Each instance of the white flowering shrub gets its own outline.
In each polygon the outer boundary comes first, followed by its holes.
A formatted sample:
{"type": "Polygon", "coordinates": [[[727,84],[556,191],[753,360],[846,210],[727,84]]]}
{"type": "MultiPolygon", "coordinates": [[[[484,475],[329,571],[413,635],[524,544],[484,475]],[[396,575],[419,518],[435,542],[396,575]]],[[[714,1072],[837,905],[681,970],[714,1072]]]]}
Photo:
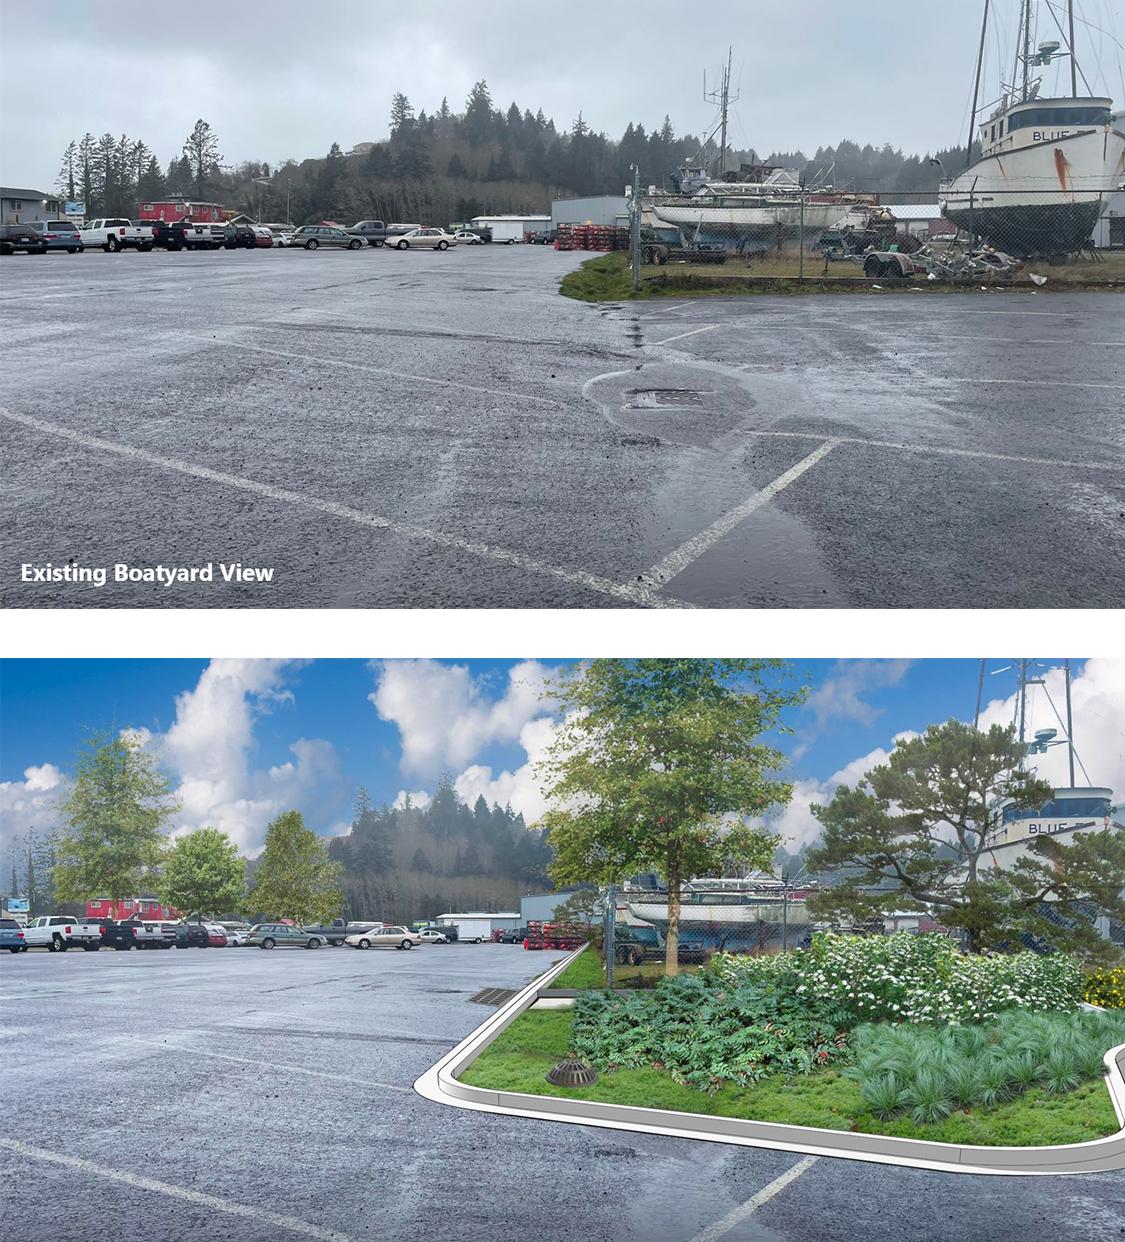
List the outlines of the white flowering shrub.
{"type": "Polygon", "coordinates": [[[1039,955],[1028,952],[987,957],[962,955],[950,939],[940,933],[914,934],[902,932],[884,936],[860,937],[817,933],[810,948],[771,956],[716,955],[710,969],[731,982],[768,978],[812,1001],[831,1001],[847,1009],[856,1020],[926,1023],[977,1023],[994,1019],[1003,1011],[1016,1008],[1039,1012],[1076,1010],[1083,996],[1083,975],[1076,964],[1061,954],[1039,955]]]}

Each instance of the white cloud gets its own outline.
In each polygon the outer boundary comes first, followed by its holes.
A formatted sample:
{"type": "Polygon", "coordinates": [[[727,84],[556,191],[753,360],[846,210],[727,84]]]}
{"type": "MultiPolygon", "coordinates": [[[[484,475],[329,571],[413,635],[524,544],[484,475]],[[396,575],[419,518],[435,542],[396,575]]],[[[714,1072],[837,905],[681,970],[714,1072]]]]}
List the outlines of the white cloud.
{"type": "Polygon", "coordinates": [[[519,742],[526,754],[527,762],[512,771],[502,771],[494,776],[491,767],[484,765],[473,765],[464,770],[454,781],[455,790],[464,801],[471,805],[482,795],[489,804],[510,805],[515,812],[522,813],[529,824],[534,823],[548,808],[541,791],[539,778],[535,774],[533,765],[544,756],[556,735],[560,723],[548,717],[541,717],[527,723],[520,731],[519,742]]]}
{"type": "Polygon", "coordinates": [[[58,826],[58,803],[70,793],[71,779],[52,763],[28,766],[24,771],[22,780],[0,782],[0,886],[6,887],[18,846],[19,838],[30,829],[43,833],[58,826]]]}
{"type": "Polygon", "coordinates": [[[527,723],[551,710],[542,695],[549,670],[536,661],[524,661],[510,668],[505,693],[498,699],[489,699],[487,682],[473,678],[466,666],[441,664],[433,660],[384,661],[375,665],[378,676],[376,689],[368,696],[381,717],[398,726],[402,748],[401,767],[404,772],[432,779],[444,769],[464,769],[488,744],[516,742],[527,723]]]}
{"type": "Polygon", "coordinates": [[[295,663],[281,660],[212,660],[194,688],[176,696],[176,719],[165,735],[148,735],[147,745],[178,781],[177,795],[183,805],[173,824],[173,835],[210,825],[228,833],[241,851],[253,855],[261,848],[269,821],[289,808],[318,814],[325,803],[340,791],[341,776],[338,756],[330,741],[300,738],[289,747],[293,759],[265,769],[253,766],[255,719],[276,704],[292,701],[292,693],[283,682],[295,663]]]}
{"type": "Polygon", "coordinates": [[[393,807],[400,810],[405,807],[407,798],[409,798],[413,806],[419,809],[425,809],[432,799],[430,794],[424,790],[409,791],[405,790],[400,790],[393,803],[393,807]]]}
{"type": "Polygon", "coordinates": [[[891,660],[844,660],[837,662],[829,676],[808,698],[807,705],[815,714],[817,727],[822,727],[830,720],[855,721],[869,726],[883,711],[873,706],[862,697],[870,691],[898,685],[913,661],[902,659],[891,660]]]}

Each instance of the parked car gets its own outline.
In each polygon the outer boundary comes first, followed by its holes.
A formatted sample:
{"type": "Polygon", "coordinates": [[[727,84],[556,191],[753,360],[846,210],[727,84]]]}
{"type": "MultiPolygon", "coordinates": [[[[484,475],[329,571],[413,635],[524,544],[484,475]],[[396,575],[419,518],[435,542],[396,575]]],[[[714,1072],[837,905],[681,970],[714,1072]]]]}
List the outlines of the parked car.
{"type": "Polygon", "coordinates": [[[196,249],[216,249],[225,248],[234,235],[231,227],[221,223],[209,223],[203,222],[190,226],[190,237],[196,249]]]}
{"type": "Polygon", "coordinates": [[[387,226],[383,221],[375,220],[364,220],[358,222],[345,231],[360,238],[372,247],[378,248],[384,245],[387,235],[387,226]]]}
{"type": "Polygon", "coordinates": [[[26,943],[23,929],[16,920],[8,918],[0,918],[0,949],[7,949],[12,953],[26,952],[28,947],[26,943]]]}
{"type": "Polygon", "coordinates": [[[479,245],[483,244],[481,237],[476,233],[465,230],[457,230],[452,235],[459,244],[475,245],[479,245]]]}
{"type": "Polygon", "coordinates": [[[42,236],[47,250],[64,250],[72,254],[81,253],[84,247],[78,227],[71,221],[67,220],[30,222],[29,226],[42,236]]]}
{"type": "Polygon", "coordinates": [[[232,947],[238,947],[245,945],[251,929],[251,925],[241,921],[226,921],[221,924],[225,932],[228,945],[232,947]]]}
{"type": "Polygon", "coordinates": [[[525,927],[510,929],[505,929],[501,931],[498,937],[498,942],[504,944],[522,944],[528,935],[528,929],[525,927]]]}
{"type": "Polygon", "coordinates": [[[255,240],[254,244],[256,248],[272,248],[275,243],[274,235],[271,230],[263,226],[252,226],[255,240]]]}
{"type": "Polygon", "coordinates": [[[362,248],[364,244],[362,239],[337,226],[314,225],[297,228],[290,246],[314,250],[320,247],[343,247],[355,250],[362,248]]]}
{"type": "Polygon", "coordinates": [[[525,240],[530,244],[547,245],[553,245],[558,236],[557,230],[552,230],[554,229],[528,233],[525,240]]]}
{"type": "Polygon", "coordinates": [[[225,232],[225,248],[229,249],[242,248],[253,249],[257,244],[257,237],[254,226],[244,223],[229,223],[224,226],[225,232]]]}
{"type": "Polygon", "coordinates": [[[137,948],[165,948],[163,933],[156,924],[147,924],[135,918],[118,921],[107,917],[95,917],[87,921],[100,926],[102,947],[111,948],[117,951],[125,951],[137,948]]]}
{"type": "Polygon", "coordinates": [[[442,931],[435,928],[426,928],[416,933],[421,941],[428,943],[441,944],[446,944],[450,943],[448,936],[442,931]]]}
{"type": "Polygon", "coordinates": [[[151,222],[133,222],[126,218],[97,218],[78,229],[83,246],[99,247],[110,254],[128,248],[151,251],[153,244],[153,230],[151,222]]]}
{"type": "Polygon", "coordinates": [[[187,922],[186,927],[186,947],[225,947],[228,942],[226,930],[220,925],[208,922],[187,922]]]}
{"type": "MultiPolygon", "coordinates": [[[[342,917],[338,917],[326,924],[310,925],[305,926],[303,930],[308,933],[321,936],[330,945],[337,946],[342,945],[349,930],[349,925],[342,917]]],[[[362,924],[356,930],[362,930],[375,924],[362,924]]]]}
{"type": "Polygon", "coordinates": [[[290,924],[280,923],[264,923],[252,927],[245,944],[267,949],[288,945],[315,949],[325,946],[328,942],[321,936],[306,931],[290,924]]]}
{"type": "Polygon", "coordinates": [[[444,251],[457,244],[456,237],[438,228],[419,228],[402,234],[394,238],[388,238],[387,244],[399,250],[405,250],[411,248],[428,248],[444,251]]]}
{"type": "Polygon", "coordinates": [[[41,916],[32,920],[25,928],[25,940],[29,947],[45,947],[52,952],[64,952],[71,947],[79,946],[90,952],[101,948],[101,928],[97,924],[63,916],[41,916]]]}
{"type": "Polygon", "coordinates": [[[392,946],[400,950],[408,950],[416,945],[424,943],[423,937],[418,933],[401,926],[384,926],[378,929],[348,935],[345,939],[345,944],[364,950],[374,947],[392,946]]]}
{"type": "Polygon", "coordinates": [[[0,226],[0,254],[8,255],[20,250],[26,253],[42,254],[46,253],[47,247],[43,237],[28,225],[13,224],[0,226]]]}

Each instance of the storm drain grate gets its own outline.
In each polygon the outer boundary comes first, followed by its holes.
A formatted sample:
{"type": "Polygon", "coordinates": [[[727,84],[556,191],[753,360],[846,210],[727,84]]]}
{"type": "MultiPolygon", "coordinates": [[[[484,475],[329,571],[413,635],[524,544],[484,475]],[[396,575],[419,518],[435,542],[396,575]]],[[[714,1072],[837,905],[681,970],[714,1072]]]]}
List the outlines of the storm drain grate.
{"type": "Polygon", "coordinates": [[[632,389],[627,394],[629,399],[624,408],[629,409],[677,409],[687,407],[702,407],[704,393],[698,390],[676,389],[665,389],[632,389]]]}
{"type": "Polygon", "coordinates": [[[516,995],[516,991],[512,989],[494,987],[485,988],[470,998],[471,1003],[493,1006],[498,1006],[508,1001],[516,995]]]}

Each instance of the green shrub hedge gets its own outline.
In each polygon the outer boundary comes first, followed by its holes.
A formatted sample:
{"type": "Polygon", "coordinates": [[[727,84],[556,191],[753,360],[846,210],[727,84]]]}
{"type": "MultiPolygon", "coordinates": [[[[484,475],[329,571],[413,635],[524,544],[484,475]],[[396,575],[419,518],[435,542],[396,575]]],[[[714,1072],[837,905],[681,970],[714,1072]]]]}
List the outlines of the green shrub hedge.
{"type": "Polygon", "coordinates": [[[1040,1012],[1076,1010],[1083,997],[1084,978],[1078,966],[1063,954],[1039,955],[1028,952],[985,957],[963,955],[949,938],[939,933],[899,934],[867,937],[816,934],[809,949],[768,956],[716,955],[710,967],[717,976],[731,983],[771,981],[807,1000],[829,1001],[847,1010],[853,1021],[876,1021],[945,1023],[988,1022],[1013,1007],[1040,1012]]]}

